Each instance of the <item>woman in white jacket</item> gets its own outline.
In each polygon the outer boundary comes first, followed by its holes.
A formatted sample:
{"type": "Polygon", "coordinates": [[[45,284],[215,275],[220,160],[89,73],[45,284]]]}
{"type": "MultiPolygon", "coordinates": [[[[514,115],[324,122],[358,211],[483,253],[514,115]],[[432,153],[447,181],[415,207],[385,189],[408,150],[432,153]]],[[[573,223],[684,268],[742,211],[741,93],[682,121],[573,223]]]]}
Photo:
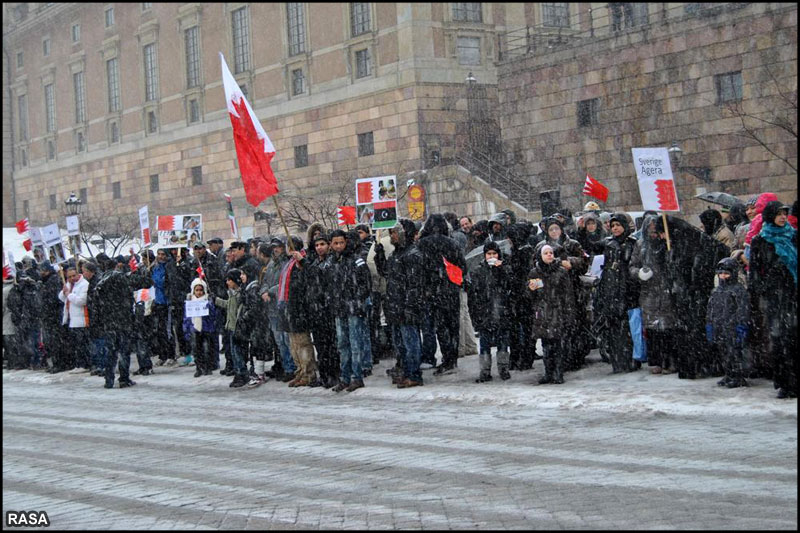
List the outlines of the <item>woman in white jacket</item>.
{"type": "Polygon", "coordinates": [[[58,298],[64,303],[62,324],[68,324],[69,329],[70,347],[73,351],[72,363],[74,367],[74,373],[81,373],[90,371],[89,349],[90,339],[88,334],[89,318],[87,303],[89,282],[79,274],[74,266],[69,266],[66,271],[66,276],[68,280],[58,298]]]}

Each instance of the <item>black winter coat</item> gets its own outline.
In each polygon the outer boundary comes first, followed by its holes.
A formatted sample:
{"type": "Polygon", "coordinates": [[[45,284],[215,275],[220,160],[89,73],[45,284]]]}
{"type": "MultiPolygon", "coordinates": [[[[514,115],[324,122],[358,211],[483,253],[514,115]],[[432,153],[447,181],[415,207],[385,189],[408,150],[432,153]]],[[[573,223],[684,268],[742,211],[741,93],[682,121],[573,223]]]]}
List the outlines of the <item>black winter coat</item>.
{"type": "Polygon", "coordinates": [[[332,258],[332,280],[333,284],[332,297],[332,309],[336,317],[345,318],[352,316],[367,317],[367,303],[371,293],[371,274],[365,260],[353,252],[349,238],[346,249],[341,254],[335,253],[332,258]]]}
{"type": "Polygon", "coordinates": [[[194,279],[196,272],[193,272],[192,259],[182,260],[178,263],[171,261],[167,262],[167,275],[169,280],[170,262],[174,267],[174,275],[169,285],[170,304],[174,306],[183,306],[185,302],[187,294],[190,290],[191,281],[194,279]]]}
{"type": "Polygon", "coordinates": [[[500,266],[490,266],[485,262],[481,263],[476,270],[470,273],[470,282],[468,286],[468,307],[471,320],[476,331],[496,331],[510,328],[510,321],[512,317],[511,294],[516,288],[512,267],[505,262],[500,266]]]}
{"type": "Polygon", "coordinates": [[[454,240],[441,234],[433,234],[420,238],[416,245],[423,256],[425,268],[424,272],[423,299],[424,305],[438,307],[457,314],[460,306],[460,293],[461,287],[450,281],[444,264],[443,257],[453,264],[460,268],[465,276],[467,271],[463,252],[454,240]]]}
{"type": "Polygon", "coordinates": [[[306,260],[304,266],[307,270],[308,279],[306,285],[306,301],[310,314],[315,317],[326,317],[330,315],[332,303],[332,293],[334,289],[332,282],[333,265],[331,260],[333,255],[330,253],[323,259],[319,258],[315,253],[313,260],[306,260]]]}
{"type": "Polygon", "coordinates": [[[425,268],[424,257],[415,244],[401,248],[396,247],[390,257],[386,259],[383,248],[376,249],[375,262],[378,273],[387,280],[386,291],[383,307],[388,325],[421,325],[425,268]]]}
{"type": "Polygon", "coordinates": [[[193,274],[192,280],[199,277],[198,268],[201,264],[205,275],[205,281],[212,298],[219,297],[225,297],[227,289],[223,277],[217,258],[207,251],[204,257],[201,261],[198,257],[193,258],[191,265],[192,274],[193,274]]]}
{"type": "Polygon", "coordinates": [[[545,264],[538,255],[534,266],[528,274],[529,279],[542,279],[543,287],[534,291],[526,288],[528,297],[532,300],[533,311],[531,317],[534,337],[549,339],[568,337],[576,330],[578,306],[573,285],[573,279],[569,272],[562,267],[558,258],[549,265],[545,264]]]}
{"type": "MultiPolygon", "coordinates": [[[[768,330],[771,336],[788,336],[797,334],[797,287],[791,274],[778,256],[774,246],[760,235],[756,235],[751,242],[748,287],[754,299],[759,299],[762,303],[768,325],[768,330]]],[[[795,233],[795,249],[797,246],[797,233],[795,233]]]]}
{"type": "Polygon", "coordinates": [[[718,344],[734,345],[736,339],[736,327],[740,325],[746,326],[749,322],[750,306],[749,296],[746,289],[738,282],[738,278],[733,277],[726,281],[720,281],[720,285],[713,291],[708,302],[706,322],[712,325],[713,337],[713,343],[718,344]]]}
{"type": "Polygon", "coordinates": [[[40,314],[43,327],[48,328],[57,328],[61,326],[63,316],[64,304],[58,297],[63,287],[59,274],[53,272],[43,281],[39,292],[40,300],[40,314]]]}
{"type": "Polygon", "coordinates": [[[248,285],[249,282],[257,279],[261,266],[258,260],[246,253],[244,256],[233,262],[230,268],[236,268],[241,270],[246,273],[248,285]]]}
{"type": "Polygon", "coordinates": [[[307,303],[307,296],[308,278],[306,270],[300,267],[302,266],[297,264],[292,268],[289,280],[289,298],[287,302],[279,302],[279,306],[285,303],[284,315],[285,325],[284,330],[293,333],[300,333],[310,331],[310,321],[312,320],[307,303]]]}
{"type": "Polygon", "coordinates": [[[133,326],[133,301],[131,288],[128,279],[124,273],[114,270],[109,270],[102,275],[95,289],[98,305],[98,311],[97,316],[89,319],[96,318],[103,332],[128,332],[133,326]]]}
{"type": "Polygon", "coordinates": [[[38,327],[39,321],[39,293],[38,282],[31,279],[24,280],[20,279],[14,291],[9,295],[8,304],[12,313],[12,318],[18,334],[31,331],[38,327]]]}
{"type": "Polygon", "coordinates": [[[636,240],[626,233],[618,238],[611,235],[604,240],[604,262],[600,282],[597,290],[594,308],[598,314],[611,318],[623,318],[627,314],[627,310],[639,307],[639,282],[631,278],[630,265],[636,245],[636,240]]]}

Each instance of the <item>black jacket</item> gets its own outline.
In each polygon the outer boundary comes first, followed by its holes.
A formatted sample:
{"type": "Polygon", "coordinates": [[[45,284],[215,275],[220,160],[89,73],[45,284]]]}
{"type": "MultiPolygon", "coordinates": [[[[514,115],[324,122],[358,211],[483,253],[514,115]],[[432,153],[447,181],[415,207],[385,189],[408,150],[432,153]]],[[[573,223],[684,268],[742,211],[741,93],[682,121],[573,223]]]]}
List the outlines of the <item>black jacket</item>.
{"type": "Polygon", "coordinates": [[[726,281],[720,280],[720,284],[712,293],[707,306],[707,323],[712,325],[713,337],[713,343],[733,345],[736,340],[736,328],[741,325],[745,326],[749,323],[750,302],[747,290],[738,282],[738,277],[734,276],[726,281]]]}
{"type": "Polygon", "coordinates": [[[247,254],[246,254],[233,262],[230,268],[236,268],[241,270],[246,273],[248,285],[250,281],[257,280],[261,265],[260,264],[257,259],[247,254]]]}
{"type": "MultiPolygon", "coordinates": [[[[783,263],[777,253],[774,246],[760,235],[756,235],[751,242],[748,287],[753,298],[762,301],[769,332],[771,336],[788,336],[797,334],[797,286],[790,272],[783,263]]],[[[797,247],[797,233],[795,233],[795,250],[797,247]]]]}
{"type": "Polygon", "coordinates": [[[192,275],[192,280],[200,276],[197,270],[202,264],[202,268],[205,275],[205,281],[208,287],[210,293],[210,297],[225,297],[226,293],[226,288],[222,273],[217,258],[207,250],[204,257],[201,261],[198,257],[194,257],[191,264],[192,275]]]}
{"type": "Polygon", "coordinates": [[[449,280],[443,258],[460,268],[465,277],[467,270],[463,252],[454,240],[442,234],[433,234],[419,239],[417,246],[424,259],[424,276],[423,298],[426,305],[439,307],[457,313],[460,305],[459,295],[462,288],[449,280]]]}
{"type": "Polygon", "coordinates": [[[511,295],[516,285],[514,275],[510,265],[503,261],[502,266],[490,266],[485,262],[481,263],[470,275],[470,281],[467,292],[468,296],[468,307],[471,320],[475,330],[480,332],[487,331],[496,331],[504,329],[510,329],[510,321],[512,317],[511,295]]]}
{"type": "Polygon", "coordinates": [[[62,289],[61,279],[59,274],[53,272],[43,281],[39,292],[40,300],[40,314],[43,327],[48,328],[57,328],[61,326],[64,307],[64,303],[60,300],[58,296],[62,289]]]}
{"type": "Polygon", "coordinates": [[[334,289],[332,282],[332,274],[333,270],[332,257],[332,253],[329,253],[323,260],[315,254],[310,261],[307,257],[303,264],[307,271],[306,296],[306,302],[311,315],[317,317],[326,317],[330,315],[332,303],[332,293],[334,289]]]}
{"type": "Polygon", "coordinates": [[[341,254],[334,252],[332,259],[333,268],[332,273],[332,309],[336,317],[345,318],[352,316],[367,317],[367,303],[371,294],[371,274],[365,260],[355,253],[352,241],[348,236],[346,248],[341,254]]]}
{"type": "Polygon", "coordinates": [[[288,302],[279,302],[279,308],[284,306],[283,315],[280,319],[285,321],[285,326],[283,330],[293,333],[300,333],[310,331],[310,321],[313,317],[309,313],[307,302],[307,296],[308,278],[306,270],[299,264],[295,264],[289,276],[289,295],[288,302]]]}
{"type": "Polygon", "coordinates": [[[573,286],[573,279],[569,272],[562,267],[557,252],[555,261],[548,266],[541,260],[541,256],[537,254],[534,266],[528,274],[528,279],[542,279],[543,287],[534,291],[527,289],[527,295],[532,301],[533,312],[531,316],[534,337],[549,339],[568,337],[576,330],[578,307],[573,286]]]}
{"type": "Polygon", "coordinates": [[[133,298],[129,281],[124,273],[114,270],[105,271],[95,287],[98,307],[97,317],[89,317],[97,319],[103,332],[129,332],[133,323],[133,298]]]}
{"type": "Polygon", "coordinates": [[[422,254],[415,245],[411,244],[402,247],[396,246],[391,256],[387,260],[382,246],[376,249],[375,259],[376,267],[380,275],[387,280],[386,291],[384,302],[384,311],[388,325],[421,325],[425,266],[422,254]]]}
{"type": "Polygon", "coordinates": [[[622,318],[627,314],[627,310],[639,307],[639,282],[631,278],[630,265],[636,245],[636,240],[628,234],[631,232],[627,231],[618,238],[613,236],[605,237],[603,249],[604,261],[600,282],[597,290],[594,308],[598,314],[611,318],[622,318]]]}

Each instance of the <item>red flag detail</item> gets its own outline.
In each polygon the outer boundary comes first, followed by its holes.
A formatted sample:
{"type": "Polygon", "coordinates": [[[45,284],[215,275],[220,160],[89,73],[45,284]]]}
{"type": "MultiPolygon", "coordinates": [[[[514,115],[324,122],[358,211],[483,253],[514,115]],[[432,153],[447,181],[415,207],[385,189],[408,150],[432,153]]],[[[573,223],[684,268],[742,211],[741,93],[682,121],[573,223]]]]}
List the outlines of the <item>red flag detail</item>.
{"type": "Polygon", "coordinates": [[[32,240],[30,239],[25,239],[27,240],[23,241],[23,246],[27,252],[32,250],[32,240]]]}
{"type": "Polygon", "coordinates": [[[136,272],[138,269],[138,264],[135,255],[131,254],[130,260],[129,261],[129,265],[131,272],[136,272]]]}
{"type": "Polygon", "coordinates": [[[3,268],[3,279],[7,279],[11,277],[11,270],[9,266],[8,265],[4,265],[3,268]]]}
{"type": "Polygon", "coordinates": [[[602,202],[606,202],[608,197],[609,192],[608,188],[592,177],[587,172],[585,184],[583,190],[583,194],[589,196],[599,199],[602,202]]]}
{"type": "Polygon", "coordinates": [[[355,206],[340,206],[337,208],[338,212],[337,215],[338,225],[356,224],[356,210],[355,206]]]}
{"type": "Polygon", "coordinates": [[[451,282],[457,285],[462,285],[463,279],[463,274],[462,269],[455,265],[451,263],[443,256],[442,256],[448,277],[451,282]]]}
{"type": "Polygon", "coordinates": [[[205,279],[205,276],[204,271],[202,267],[202,264],[199,264],[198,269],[197,267],[196,271],[201,279],[205,279]]]}
{"type": "Polygon", "coordinates": [[[170,231],[175,229],[175,216],[157,216],[157,231],[170,231]]]}
{"type": "Polygon", "coordinates": [[[15,223],[18,234],[22,234],[29,231],[29,223],[27,218],[24,218],[15,223]]]}
{"type": "Polygon", "coordinates": [[[677,197],[673,180],[656,180],[655,183],[656,191],[659,203],[659,211],[678,211],[678,206],[677,197]]]}
{"type": "Polygon", "coordinates": [[[358,183],[357,188],[357,204],[371,203],[373,198],[372,187],[372,182],[368,181],[358,183]]]}
{"type": "Polygon", "coordinates": [[[271,167],[271,161],[276,152],[265,152],[263,140],[259,138],[251,116],[242,98],[238,102],[234,101],[233,105],[240,117],[229,114],[231,119],[238,162],[247,201],[256,208],[262,201],[278,192],[277,181],[271,167]]]}

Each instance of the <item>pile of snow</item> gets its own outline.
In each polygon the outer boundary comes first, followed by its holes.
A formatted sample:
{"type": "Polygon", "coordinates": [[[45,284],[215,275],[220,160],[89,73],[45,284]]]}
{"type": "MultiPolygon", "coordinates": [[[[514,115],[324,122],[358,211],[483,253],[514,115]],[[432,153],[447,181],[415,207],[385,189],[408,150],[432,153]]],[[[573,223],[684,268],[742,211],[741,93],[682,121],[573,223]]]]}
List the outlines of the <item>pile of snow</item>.
{"type": "MultiPolygon", "coordinates": [[[[324,388],[288,388],[286,384],[272,380],[256,389],[230,389],[228,385],[232,379],[218,374],[194,378],[195,367],[155,367],[155,375],[134,378],[138,386],[124,391],[105,391],[102,378],[84,374],[74,375],[63,373],[52,375],[40,372],[4,370],[3,383],[22,381],[41,384],[63,383],[73,387],[98,389],[98,394],[145,394],[149,387],[170,388],[176,391],[188,390],[210,394],[231,394],[249,396],[254,404],[261,404],[274,394],[328,397],[332,403],[345,396],[369,400],[415,403],[448,402],[467,405],[471,404],[528,407],[535,409],[579,410],[618,413],[625,412],[664,416],[716,415],[721,416],[765,416],[797,418],[797,400],[777,400],[771,380],[755,379],[748,388],[727,389],[716,386],[717,378],[690,380],[679,379],[676,375],[651,375],[645,366],[641,370],[626,374],[610,375],[611,365],[602,362],[595,350],[587,359],[590,363],[579,371],[566,373],[564,385],[538,385],[537,381],[543,374],[542,360],[536,361],[533,370],[512,373],[512,378],[504,383],[494,370],[494,382],[479,384],[474,382],[479,372],[478,355],[461,358],[456,373],[443,376],[433,376],[433,370],[424,370],[425,386],[406,389],[396,389],[384,371],[395,363],[391,360],[384,360],[373,368],[373,375],[365,380],[365,387],[351,393],[336,393],[324,388]]],[[[132,357],[132,372],[136,367],[136,358],[132,357]]]]}

